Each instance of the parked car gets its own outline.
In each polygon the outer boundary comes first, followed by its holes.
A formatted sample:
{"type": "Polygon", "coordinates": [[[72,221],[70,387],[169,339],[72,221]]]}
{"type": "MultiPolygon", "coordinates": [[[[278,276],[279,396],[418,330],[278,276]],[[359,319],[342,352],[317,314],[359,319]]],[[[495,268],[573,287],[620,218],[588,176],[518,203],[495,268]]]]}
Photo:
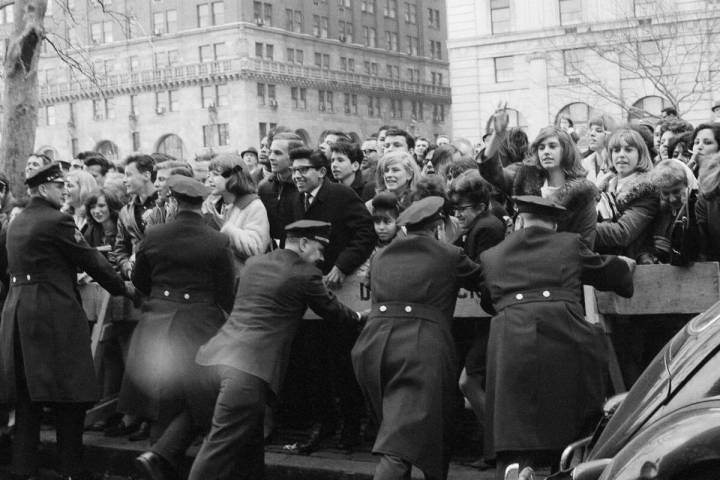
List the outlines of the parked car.
{"type": "Polygon", "coordinates": [[[702,314],[691,320],[659,353],[627,394],[609,400],[605,408],[605,417],[596,430],[593,436],[570,445],[563,453],[560,472],[547,478],[585,480],[707,480],[720,478],[720,301],[702,314]]]}

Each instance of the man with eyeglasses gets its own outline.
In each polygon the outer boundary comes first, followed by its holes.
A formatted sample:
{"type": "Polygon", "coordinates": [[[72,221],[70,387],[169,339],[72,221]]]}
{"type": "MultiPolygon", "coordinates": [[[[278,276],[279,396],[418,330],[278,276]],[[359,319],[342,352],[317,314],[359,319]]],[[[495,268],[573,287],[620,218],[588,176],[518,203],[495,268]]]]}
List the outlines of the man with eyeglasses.
{"type": "Polygon", "coordinates": [[[9,226],[7,236],[8,268],[10,275],[10,288],[0,323],[0,403],[13,405],[16,412],[16,430],[13,447],[12,478],[30,478],[37,473],[40,424],[43,405],[51,405],[56,413],[56,425],[59,453],[59,471],[62,478],[84,479],[93,477],[83,471],[82,438],[86,407],[100,398],[91,354],[88,322],[76,287],[76,271],[85,271],[112,295],[135,296],[133,285],[124,283],[101,253],[88,245],[71,217],[59,211],[63,203],[65,184],[64,176],[58,162],[30,172],[26,181],[31,197],[28,206],[9,226]]]}
{"type": "MultiPolygon", "coordinates": [[[[377,240],[371,215],[359,197],[348,186],[327,181],[324,154],[319,150],[300,148],[291,151],[292,176],[299,193],[295,206],[295,220],[313,220],[331,223],[331,230],[323,261],[320,265],[326,285],[331,289],[339,289],[346,278],[365,262],[370,255],[377,240]]],[[[359,444],[360,419],[363,412],[363,398],[354,376],[350,359],[350,350],[357,337],[357,331],[339,323],[319,321],[304,327],[309,351],[313,354],[307,367],[310,371],[309,384],[314,424],[308,440],[296,448],[301,453],[309,453],[318,449],[322,440],[334,435],[336,423],[334,416],[333,393],[340,398],[340,412],[343,424],[339,446],[345,450],[359,444]]]]}

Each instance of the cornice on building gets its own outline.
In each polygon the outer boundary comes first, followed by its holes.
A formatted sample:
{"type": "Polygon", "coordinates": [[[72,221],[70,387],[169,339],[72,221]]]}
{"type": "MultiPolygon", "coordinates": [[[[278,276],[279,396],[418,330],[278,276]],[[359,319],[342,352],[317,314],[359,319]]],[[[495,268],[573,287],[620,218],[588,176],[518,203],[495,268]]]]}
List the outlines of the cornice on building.
{"type": "Polygon", "coordinates": [[[388,96],[392,98],[409,98],[430,99],[447,104],[451,103],[450,87],[409,82],[356,73],[329,70],[311,66],[296,65],[255,58],[240,58],[174,66],[164,69],[107,75],[93,83],[89,78],[74,82],[42,85],[40,89],[41,104],[45,105],[83,100],[126,95],[195,86],[223,83],[240,80],[257,80],[267,83],[325,89],[363,94],[388,96]]]}

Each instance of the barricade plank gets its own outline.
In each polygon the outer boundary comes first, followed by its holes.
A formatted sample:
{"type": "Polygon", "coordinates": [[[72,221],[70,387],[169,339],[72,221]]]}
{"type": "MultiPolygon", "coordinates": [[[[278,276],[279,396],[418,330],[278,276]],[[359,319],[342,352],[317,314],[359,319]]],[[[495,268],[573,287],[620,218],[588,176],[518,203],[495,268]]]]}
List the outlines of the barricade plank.
{"type": "Polygon", "coordinates": [[[632,298],[626,299],[610,292],[597,292],[597,304],[599,313],[607,315],[647,315],[670,314],[699,314],[720,300],[720,269],[717,262],[699,262],[687,267],[677,267],[669,265],[638,265],[634,274],[634,294],[632,298]]]}

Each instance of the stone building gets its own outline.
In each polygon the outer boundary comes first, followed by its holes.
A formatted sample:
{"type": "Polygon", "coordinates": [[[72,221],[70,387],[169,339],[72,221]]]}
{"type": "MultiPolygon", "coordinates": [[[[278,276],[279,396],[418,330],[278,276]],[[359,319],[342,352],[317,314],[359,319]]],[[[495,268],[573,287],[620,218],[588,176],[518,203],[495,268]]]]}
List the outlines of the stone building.
{"type": "Polygon", "coordinates": [[[657,118],[664,107],[674,105],[685,119],[695,124],[711,119],[712,102],[720,97],[720,57],[717,53],[717,36],[720,31],[720,4],[713,0],[454,0],[448,3],[448,44],[453,105],[453,134],[477,140],[487,131],[489,119],[498,106],[507,103],[512,124],[525,128],[531,137],[542,127],[557,123],[560,116],[567,115],[574,121],[576,130],[582,135],[591,116],[602,112],[623,123],[641,117],[657,118]]]}
{"type": "MultiPolygon", "coordinates": [[[[450,132],[447,41],[445,0],[103,0],[51,0],[45,22],[50,42],[79,60],[80,69],[92,72],[89,79],[61,60],[48,41],[39,66],[41,97],[36,149],[53,153],[58,158],[68,158],[79,151],[95,149],[118,161],[134,151],[162,151],[186,160],[218,151],[238,151],[258,144],[261,137],[276,125],[290,126],[314,146],[324,129],[341,129],[363,139],[384,124],[396,124],[418,135],[431,137],[450,132]]],[[[12,25],[12,6],[0,10],[0,33],[12,25]]]]}

